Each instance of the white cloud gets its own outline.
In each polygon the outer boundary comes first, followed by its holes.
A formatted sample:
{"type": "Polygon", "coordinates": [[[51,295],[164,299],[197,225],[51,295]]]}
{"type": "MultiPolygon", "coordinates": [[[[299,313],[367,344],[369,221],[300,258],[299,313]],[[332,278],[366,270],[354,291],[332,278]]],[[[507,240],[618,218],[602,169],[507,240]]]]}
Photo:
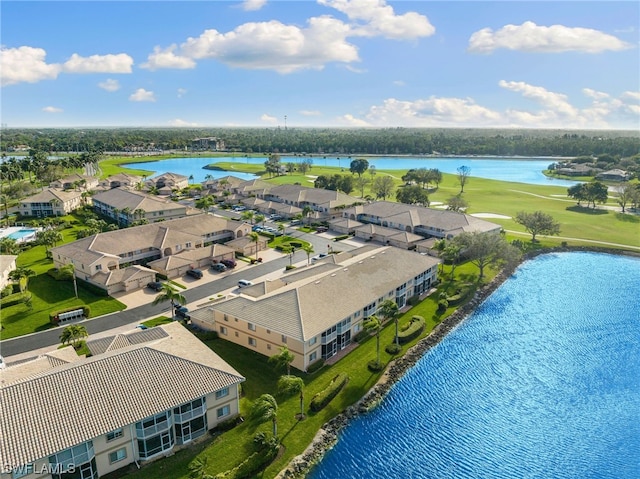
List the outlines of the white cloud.
{"type": "Polygon", "coordinates": [[[184,120],[177,118],[170,121],[169,122],[169,126],[178,127],[196,127],[201,126],[197,123],[193,122],[188,122],[184,120]]]}
{"type": "Polygon", "coordinates": [[[99,83],[98,82],[98,86],[103,89],[109,92],[114,92],[120,89],[121,87],[119,81],[114,79],[108,79],[104,81],[99,83]]]}
{"type": "Polygon", "coordinates": [[[216,30],[207,30],[197,38],[189,38],[181,47],[183,54],[194,59],[215,59],[232,66],[250,69],[271,69],[283,73],[290,73],[297,70],[308,69],[322,69],[327,62],[352,62],[358,60],[357,48],[344,40],[350,28],[340,21],[327,17],[317,17],[309,20],[308,28],[303,29],[296,26],[283,24],[277,21],[246,23],[227,33],[221,33],[216,30]]]}
{"type": "Polygon", "coordinates": [[[177,92],[177,96],[178,98],[182,98],[187,92],[187,90],[183,88],[178,88],[177,92]]]}
{"type": "Polygon", "coordinates": [[[243,10],[248,11],[256,11],[261,9],[267,2],[267,0],[245,0],[242,2],[242,6],[243,10]]]}
{"type": "Polygon", "coordinates": [[[161,68],[182,69],[190,69],[195,68],[196,64],[193,59],[183,56],[177,55],[174,53],[177,48],[175,44],[163,49],[157,46],[154,49],[154,53],[149,55],[146,63],[140,65],[140,67],[154,71],[161,68]]]}
{"type": "Polygon", "coordinates": [[[277,124],[277,118],[273,116],[266,114],[262,114],[260,118],[261,121],[264,122],[272,124],[277,124]]]}
{"type": "Polygon", "coordinates": [[[521,108],[510,108],[504,111],[498,111],[481,105],[469,98],[458,98],[430,97],[426,99],[406,100],[388,98],[379,105],[371,106],[361,119],[348,114],[340,118],[339,122],[346,125],[357,126],[448,127],[466,127],[571,128],[616,128],[620,125],[631,125],[640,123],[640,92],[625,92],[618,98],[614,98],[609,94],[587,88],[583,89],[594,100],[588,107],[580,109],[570,103],[566,95],[521,82],[500,81],[499,86],[534,102],[535,106],[529,109],[521,108]]]}
{"type": "MultiPolygon", "coordinates": [[[[276,20],[261,22],[250,22],[237,26],[233,31],[223,32],[213,29],[206,30],[196,37],[190,37],[177,48],[174,44],[165,49],[156,47],[143,67],[151,69],[170,68],[193,68],[197,60],[212,59],[236,68],[272,70],[285,74],[307,69],[322,70],[327,63],[345,63],[352,71],[360,72],[348,65],[360,61],[357,47],[348,41],[349,37],[378,36],[395,39],[413,39],[431,35],[436,31],[426,17],[413,12],[398,15],[384,0],[317,0],[322,5],[340,11],[348,17],[347,22],[325,15],[308,18],[306,26],[286,24],[276,20]]],[[[244,7],[256,7],[260,2],[251,3],[245,2],[244,7]]]]}
{"type": "Polygon", "coordinates": [[[134,93],[130,95],[129,100],[136,102],[155,102],[156,100],[153,91],[148,91],[143,88],[138,88],[134,93]]]}
{"type": "Polygon", "coordinates": [[[337,123],[341,125],[353,127],[370,127],[371,125],[367,121],[357,118],[350,114],[346,114],[336,119],[337,123]]]}
{"type": "Polygon", "coordinates": [[[2,86],[6,86],[23,82],[34,83],[48,79],[56,79],[62,68],[59,64],[47,64],[45,60],[46,54],[45,49],[22,46],[17,48],[3,48],[0,50],[1,82],[2,86]]]}
{"type": "Polygon", "coordinates": [[[609,94],[591,89],[587,88],[583,88],[582,92],[587,96],[597,100],[607,98],[609,97],[609,94]]]}
{"type": "Polygon", "coordinates": [[[62,65],[64,72],[69,73],[132,73],[133,58],[126,54],[93,55],[88,57],[82,57],[74,53],[69,60],[62,65]]]}
{"type": "Polygon", "coordinates": [[[470,37],[468,51],[476,53],[491,53],[498,48],[528,52],[535,52],[556,53],[572,51],[587,53],[599,53],[605,51],[617,51],[630,48],[632,46],[615,37],[597,30],[575,27],[568,27],[561,25],[553,25],[549,27],[537,25],[530,20],[520,25],[507,25],[495,32],[490,28],[485,28],[474,33],[470,37]]]}
{"type": "Polygon", "coordinates": [[[353,22],[361,22],[353,24],[353,34],[360,36],[381,36],[392,39],[413,39],[430,36],[435,33],[435,29],[430,23],[427,17],[411,11],[401,15],[395,14],[394,9],[383,0],[318,0],[319,4],[335,9],[343,13],[353,22]]]}
{"type": "Polygon", "coordinates": [[[56,107],[52,106],[48,106],[43,108],[42,107],[42,111],[48,113],[59,113],[63,112],[63,109],[56,107]]]}
{"type": "Polygon", "coordinates": [[[317,110],[300,110],[299,113],[304,116],[320,116],[321,114],[321,112],[317,110]]]}
{"type": "Polygon", "coordinates": [[[393,80],[393,85],[402,87],[405,86],[405,82],[400,80],[395,80],[394,82],[393,80]]]}

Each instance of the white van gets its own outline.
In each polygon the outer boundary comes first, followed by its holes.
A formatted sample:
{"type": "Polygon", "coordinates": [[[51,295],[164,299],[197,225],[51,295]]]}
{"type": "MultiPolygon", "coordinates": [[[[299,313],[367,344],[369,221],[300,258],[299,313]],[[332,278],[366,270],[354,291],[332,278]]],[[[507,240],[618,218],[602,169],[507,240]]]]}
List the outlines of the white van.
{"type": "Polygon", "coordinates": [[[238,287],[241,288],[251,286],[254,284],[250,281],[246,280],[239,280],[238,283],[238,287]]]}

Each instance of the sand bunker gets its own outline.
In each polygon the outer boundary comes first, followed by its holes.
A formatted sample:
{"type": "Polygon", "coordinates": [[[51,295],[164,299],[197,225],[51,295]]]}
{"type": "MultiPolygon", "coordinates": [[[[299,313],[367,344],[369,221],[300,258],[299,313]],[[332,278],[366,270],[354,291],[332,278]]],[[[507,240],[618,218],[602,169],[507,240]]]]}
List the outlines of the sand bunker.
{"type": "Polygon", "coordinates": [[[471,216],[481,218],[485,218],[504,219],[512,219],[510,218],[512,217],[503,215],[490,213],[473,213],[475,214],[471,214],[471,216]]]}

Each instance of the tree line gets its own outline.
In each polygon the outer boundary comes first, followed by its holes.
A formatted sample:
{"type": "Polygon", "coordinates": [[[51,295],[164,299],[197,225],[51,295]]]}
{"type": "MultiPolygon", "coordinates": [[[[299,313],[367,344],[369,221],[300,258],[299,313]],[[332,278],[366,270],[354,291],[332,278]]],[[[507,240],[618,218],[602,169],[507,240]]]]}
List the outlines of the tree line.
{"type": "Polygon", "coordinates": [[[199,138],[214,137],[222,139],[228,151],[265,154],[342,155],[368,154],[377,155],[424,155],[428,154],[522,156],[563,156],[570,157],[608,154],[618,158],[634,156],[640,153],[640,136],[637,131],[578,131],[544,130],[464,129],[375,128],[367,129],[329,128],[132,128],[72,129],[11,129],[3,128],[0,149],[8,153],[21,145],[52,153],[94,151],[104,152],[181,150],[187,152],[200,147],[193,141],[199,138]]]}

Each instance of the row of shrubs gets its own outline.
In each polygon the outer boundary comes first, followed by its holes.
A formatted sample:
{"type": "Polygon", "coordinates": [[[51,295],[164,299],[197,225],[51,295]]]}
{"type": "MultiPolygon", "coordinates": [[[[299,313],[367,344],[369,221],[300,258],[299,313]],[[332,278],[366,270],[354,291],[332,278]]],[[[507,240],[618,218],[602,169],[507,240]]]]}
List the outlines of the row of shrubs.
{"type": "Polygon", "coordinates": [[[0,308],[9,307],[18,304],[24,303],[30,300],[32,296],[30,292],[26,291],[25,292],[21,292],[10,294],[0,299],[0,308]]]}
{"type": "Polygon", "coordinates": [[[331,401],[342,389],[349,381],[349,376],[343,373],[340,373],[335,376],[331,382],[326,388],[315,395],[312,399],[310,405],[310,409],[315,412],[322,410],[327,405],[331,402],[331,401]]]}
{"type": "Polygon", "coordinates": [[[280,443],[273,437],[271,440],[266,440],[259,445],[259,449],[247,457],[244,461],[234,468],[214,476],[214,479],[242,479],[252,477],[258,472],[262,470],[275,459],[279,451],[280,443]]]}

